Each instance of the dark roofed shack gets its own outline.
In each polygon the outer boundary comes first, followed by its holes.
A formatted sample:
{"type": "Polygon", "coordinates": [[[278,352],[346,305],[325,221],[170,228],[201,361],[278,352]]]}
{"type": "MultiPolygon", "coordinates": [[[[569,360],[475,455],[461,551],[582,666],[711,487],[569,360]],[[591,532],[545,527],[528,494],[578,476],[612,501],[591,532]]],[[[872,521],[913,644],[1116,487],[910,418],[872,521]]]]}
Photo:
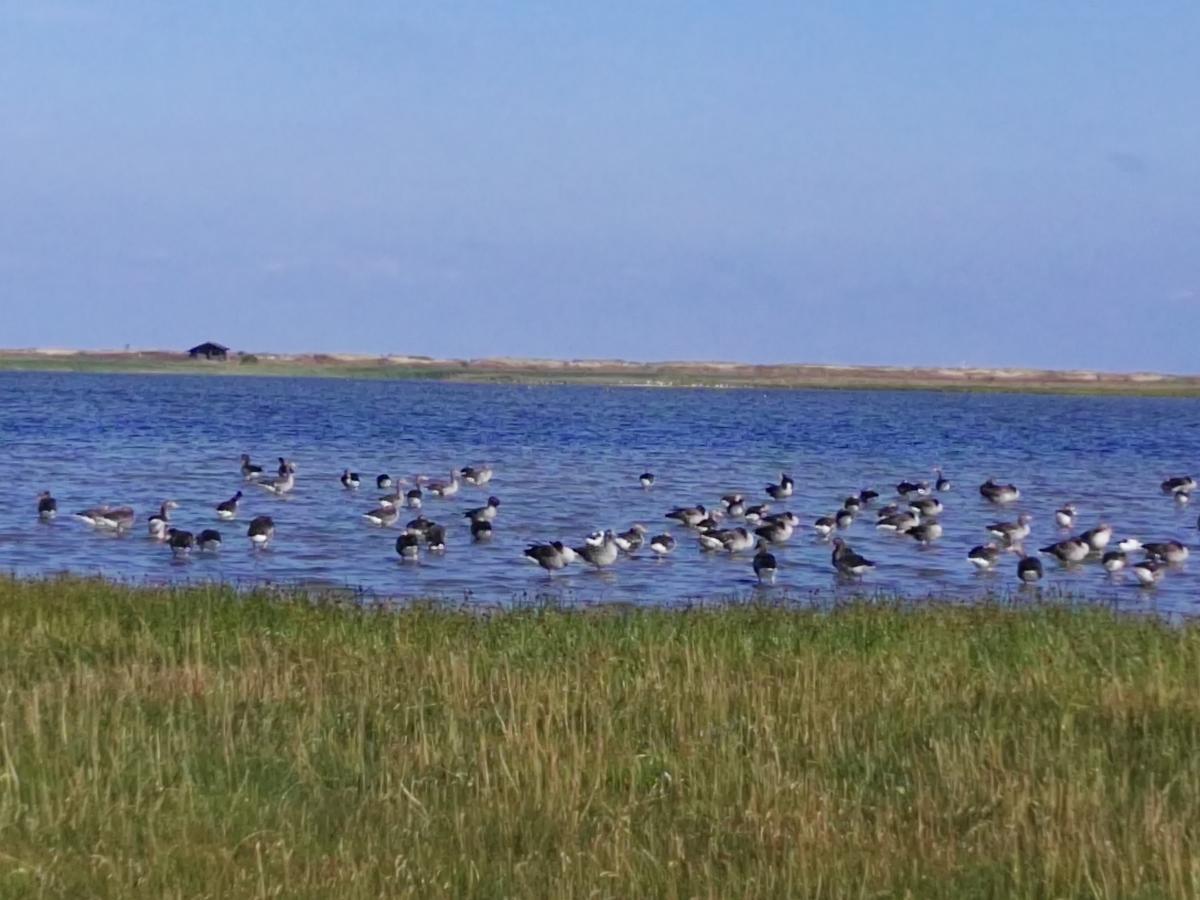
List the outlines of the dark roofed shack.
{"type": "Polygon", "coordinates": [[[221,360],[226,360],[229,348],[223,345],[213,342],[204,342],[192,348],[187,352],[192,359],[221,360]]]}

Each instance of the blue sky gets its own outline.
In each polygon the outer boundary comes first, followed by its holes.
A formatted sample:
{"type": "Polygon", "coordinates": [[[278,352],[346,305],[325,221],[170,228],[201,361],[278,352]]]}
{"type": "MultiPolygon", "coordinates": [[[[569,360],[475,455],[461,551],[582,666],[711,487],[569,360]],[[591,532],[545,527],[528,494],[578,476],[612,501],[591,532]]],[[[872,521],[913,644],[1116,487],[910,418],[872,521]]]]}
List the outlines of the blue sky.
{"type": "Polygon", "coordinates": [[[1190,3],[1124,4],[1013,2],[988,10],[967,3],[567,3],[225,2],[191,4],[0,1],[0,346],[181,347],[206,338],[257,350],[914,364],[1019,365],[1200,372],[1200,8],[1190,3]]]}

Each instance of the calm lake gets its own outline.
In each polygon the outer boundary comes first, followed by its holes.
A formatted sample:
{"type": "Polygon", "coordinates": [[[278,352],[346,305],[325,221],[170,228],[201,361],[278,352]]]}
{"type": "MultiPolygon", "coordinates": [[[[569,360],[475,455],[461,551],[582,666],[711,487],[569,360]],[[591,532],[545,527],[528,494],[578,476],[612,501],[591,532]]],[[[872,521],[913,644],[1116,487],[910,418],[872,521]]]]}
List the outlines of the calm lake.
{"type": "MultiPolygon", "coordinates": [[[[67,571],[140,582],[224,580],[358,588],[387,597],[435,596],[465,602],[506,603],[551,592],[573,601],[624,601],[653,604],[766,596],[820,599],[850,592],[969,598],[1018,591],[1013,555],[994,573],[979,574],[965,561],[967,550],[987,539],[984,525],[1028,512],[1035,516],[1029,550],[1066,536],[1056,528],[1052,511],[1067,500],[1079,505],[1077,532],[1109,520],[1120,537],[1195,543],[1200,502],[1179,509],[1158,487],[1167,475],[1199,474],[1200,404],[1199,400],[907,392],[708,390],[486,385],[272,378],[0,373],[0,477],[7,501],[0,507],[0,568],[24,577],[67,571]],[[773,508],[795,510],[805,525],[788,544],[775,550],[781,567],[775,588],[757,588],[747,555],[702,554],[692,534],[662,517],[675,504],[719,506],[719,496],[734,489],[764,501],[763,486],[786,470],[796,478],[796,495],[773,508]],[[929,548],[876,530],[868,510],[842,535],[879,568],[850,585],[834,576],[828,546],[811,531],[812,519],[835,512],[844,497],[870,486],[889,499],[900,479],[930,479],[933,465],[942,465],[954,488],[943,495],[945,536],[929,548]],[[487,462],[496,472],[486,490],[466,486],[451,500],[426,499],[424,513],[450,529],[446,554],[403,563],[393,549],[399,529],[371,527],[360,516],[376,505],[375,474],[445,476],[454,467],[487,462]],[[597,528],[624,529],[635,522],[678,536],[676,554],[661,560],[644,551],[600,573],[573,566],[553,579],[520,557],[528,541],[557,539],[576,544],[597,528]],[[221,552],[180,560],[146,536],[145,519],[165,497],[179,501],[173,523],[193,531],[216,526],[225,538],[221,552]],[[297,489],[285,499],[242,484],[238,457],[245,451],[271,473],[280,454],[297,461],[297,489]],[[69,514],[102,503],[133,505],[140,521],[120,538],[94,532],[69,514]],[[490,544],[472,545],[463,510],[483,503],[490,492],[503,501],[490,544]],[[252,552],[244,534],[250,518],[264,512],[276,519],[277,538],[266,552],[252,552]],[[989,477],[1019,485],[1023,497],[1010,507],[995,507],[979,497],[978,484],[989,477]],[[60,500],[60,518],[46,525],[36,519],[36,494],[47,488],[60,500]],[[247,494],[237,521],[217,522],[213,507],[242,488],[247,494]],[[338,481],[345,466],[362,474],[363,487],[350,493],[338,481]],[[637,481],[645,469],[658,480],[648,492],[637,481]]],[[[1095,562],[1067,570],[1048,557],[1042,589],[1186,616],[1200,611],[1199,559],[1172,569],[1155,590],[1138,589],[1131,575],[1111,577],[1095,562]]]]}

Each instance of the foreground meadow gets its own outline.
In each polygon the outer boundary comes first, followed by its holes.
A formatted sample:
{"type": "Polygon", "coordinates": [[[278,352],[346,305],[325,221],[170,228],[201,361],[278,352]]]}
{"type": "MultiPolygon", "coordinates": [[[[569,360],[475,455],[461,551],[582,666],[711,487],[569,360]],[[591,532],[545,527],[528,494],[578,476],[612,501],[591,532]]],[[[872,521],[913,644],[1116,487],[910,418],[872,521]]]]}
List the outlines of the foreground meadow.
{"type": "Polygon", "coordinates": [[[199,897],[660,897],[875,896],[1173,897],[1200,895],[1200,630],[1086,609],[849,606],[831,613],[756,607],[686,612],[537,610],[486,616],[430,608],[376,611],[235,595],[220,589],[154,591],[75,581],[24,583],[0,580],[0,896],[199,897]]]}

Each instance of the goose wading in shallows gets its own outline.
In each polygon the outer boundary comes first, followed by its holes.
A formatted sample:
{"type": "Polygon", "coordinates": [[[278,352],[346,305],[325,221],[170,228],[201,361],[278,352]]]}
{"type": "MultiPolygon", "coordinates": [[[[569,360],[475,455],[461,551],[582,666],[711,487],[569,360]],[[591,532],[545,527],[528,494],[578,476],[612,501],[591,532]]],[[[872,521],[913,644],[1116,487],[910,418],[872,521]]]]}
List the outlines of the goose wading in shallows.
{"type": "Polygon", "coordinates": [[[399,509],[395,506],[382,506],[363,514],[363,519],[372,524],[381,527],[389,527],[395,523],[399,517],[399,509]]]}
{"type": "Polygon", "coordinates": [[[414,561],[418,559],[420,554],[420,539],[414,534],[410,532],[406,532],[398,537],[395,546],[397,554],[404,560],[414,561]]]}
{"type": "Polygon", "coordinates": [[[1170,540],[1163,542],[1148,542],[1142,547],[1148,559],[1171,564],[1178,564],[1183,562],[1189,557],[1190,552],[1187,546],[1178,541],[1170,540]]]}
{"type": "Polygon", "coordinates": [[[100,531],[127,532],[135,524],[135,514],[133,509],[127,506],[115,507],[103,505],[76,512],[74,517],[100,531]]]}
{"type": "Polygon", "coordinates": [[[644,472],[639,477],[639,481],[642,487],[647,489],[653,486],[655,479],[655,475],[650,472],[644,472]]]}
{"type": "Polygon", "coordinates": [[[49,491],[42,491],[38,496],[37,510],[40,521],[52,521],[57,515],[57,502],[53,497],[49,491]]]}
{"type": "Polygon", "coordinates": [[[1165,568],[1163,564],[1154,559],[1147,559],[1134,565],[1131,570],[1141,586],[1146,587],[1151,587],[1157,584],[1164,576],[1165,568]]]}
{"type": "Polygon", "coordinates": [[[523,551],[523,557],[535,563],[551,575],[556,571],[565,568],[575,557],[574,551],[570,551],[560,540],[544,544],[532,544],[523,551]]]}
{"type": "Polygon", "coordinates": [[[993,542],[973,547],[967,555],[968,561],[980,571],[987,571],[993,569],[999,560],[1001,555],[1000,548],[993,542]]]}
{"type": "Polygon", "coordinates": [[[1013,484],[999,484],[993,479],[989,479],[979,487],[980,495],[990,502],[998,504],[1005,504],[1013,502],[1020,498],[1020,490],[1013,484]]]}
{"type": "Polygon", "coordinates": [[[263,473],[262,467],[251,462],[251,458],[249,454],[242,453],[241,458],[241,473],[245,481],[253,481],[258,479],[263,473]]]}
{"type": "Polygon", "coordinates": [[[875,564],[854,551],[840,538],[834,540],[831,560],[834,567],[841,574],[858,577],[875,568],[875,564]]]}
{"type": "Polygon", "coordinates": [[[645,526],[639,523],[636,523],[627,530],[614,536],[620,551],[627,553],[634,553],[642,547],[644,542],[644,537],[647,530],[645,526]]]}
{"type": "Polygon", "coordinates": [[[766,493],[773,499],[779,500],[788,498],[792,496],[794,489],[794,479],[786,473],[781,473],[779,484],[769,484],[765,486],[766,493]]]}
{"type": "Polygon", "coordinates": [[[481,487],[489,483],[492,479],[494,473],[491,467],[485,465],[480,467],[465,466],[460,469],[459,473],[463,481],[470,485],[481,487]]]}
{"type": "Polygon", "coordinates": [[[175,556],[184,556],[189,555],[195,543],[195,539],[192,532],[174,528],[169,528],[166,533],[165,540],[167,545],[175,556]]]}
{"type": "Polygon", "coordinates": [[[342,474],[340,480],[343,487],[348,490],[358,489],[361,484],[360,476],[355,472],[345,469],[342,474]]]}
{"type": "Polygon", "coordinates": [[[1178,476],[1168,478],[1161,483],[1161,489],[1164,494],[1189,493],[1195,491],[1196,487],[1196,480],[1191,476],[1178,476]]]}
{"type": "Polygon", "coordinates": [[[676,539],[672,535],[664,533],[656,536],[650,539],[649,544],[650,550],[660,557],[663,557],[673,552],[677,545],[676,539]]]}
{"type": "Polygon", "coordinates": [[[484,506],[471,509],[464,512],[463,516],[474,522],[479,522],[483,521],[490,522],[494,521],[498,513],[500,505],[500,500],[494,496],[490,496],[484,506]]]}
{"type": "Polygon", "coordinates": [[[1085,541],[1079,538],[1069,538],[1038,549],[1040,553],[1052,555],[1065,564],[1072,564],[1080,562],[1086,558],[1091,551],[1090,545],[1085,541]]]}
{"type": "Polygon", "coordinates": [[[768,549],[765,541],[759,540],[757,544],[757,551],[752,562],[752,566],[759,584],[774,584],[777,574],[778,566],[776,558],[768,549]]]}
{"type": "Polygon", "coordinates": [[[151,538],[158,541],[167,541],[169,537],[170,523],[170,512],[178,507],[178,503],[172,500],[163,500],[158,512],[148,517],[148,533],[151,538]]]}
{"type": "Polygon", "coordinates": [[[616,562],[619,555],[619,550],[614,533],[610,530],[606,530],[600,543],[596,545],[588,544],[574,549],[579,558],[598,569],[609,566],[616,562]]]}
{"type": "Polygon", "coordinates": [[[1020,514],[1015,522],[998,522],[986,526],[986,530],[1005,544],[1010,547],[1020,544],[1030,534],[1031,528],[1032,516],[1028,514],[1020,514]]]}
{"type": "Polygon", "coordinates": [[[203,552],[212,553],[219,550],[222,542],[221,534],[216,529],[204,529],[196,536],[196,543],[199,550],[203,552]]]}
{"type": "Polygon", "coordinates": [[[216,507],[216,514],[218,519],[225,520],[233,520],[237,515],[240,502],[243,496],[243,492],[239,490],[229,499],[220,503],[216,507]]]}
{"type": "Polygon", "coordinates": [[[270,516],[261,515],[254,518],[249,524],[247,534],[252,546],[258,549],[265,548],[274,537],[275,529],[275,524],[270,516]]]}
{"type": "Polygon", "coordinates": [[[452,496],[458,493],[460,486],[459,476],[457,472],[452,472],[449,481],[444,482],[440,481],[430,481],[425,484],[426,490],[432,495],[436,497],[445,498],[452,496]]]}
{"type": "Polygon", "coordinates": [[[677,507],[666,513],[665,517],[669,519],[673,519],[688,527],[694,527],[709,516],[707,511],[703,505],[697,505],[693,507],[677,507]]]}
{"type": "Polygon", "coordinates": [[[1027,584],[1034,583],[1041,580],[1043,576],[1043,567],[1040,560],[1035,557],[1026,556],[1021,558],[1018,563],[1017,570],[1018,579],[1027,584]]]}
{"type": "Polygon", "coordinates": [[[1077,507],[1074,503],[1069,503],[1055,511],[1055,521],[1059,528],[1068,530],[1074,526],[1077,513],[1077,507]]]}

